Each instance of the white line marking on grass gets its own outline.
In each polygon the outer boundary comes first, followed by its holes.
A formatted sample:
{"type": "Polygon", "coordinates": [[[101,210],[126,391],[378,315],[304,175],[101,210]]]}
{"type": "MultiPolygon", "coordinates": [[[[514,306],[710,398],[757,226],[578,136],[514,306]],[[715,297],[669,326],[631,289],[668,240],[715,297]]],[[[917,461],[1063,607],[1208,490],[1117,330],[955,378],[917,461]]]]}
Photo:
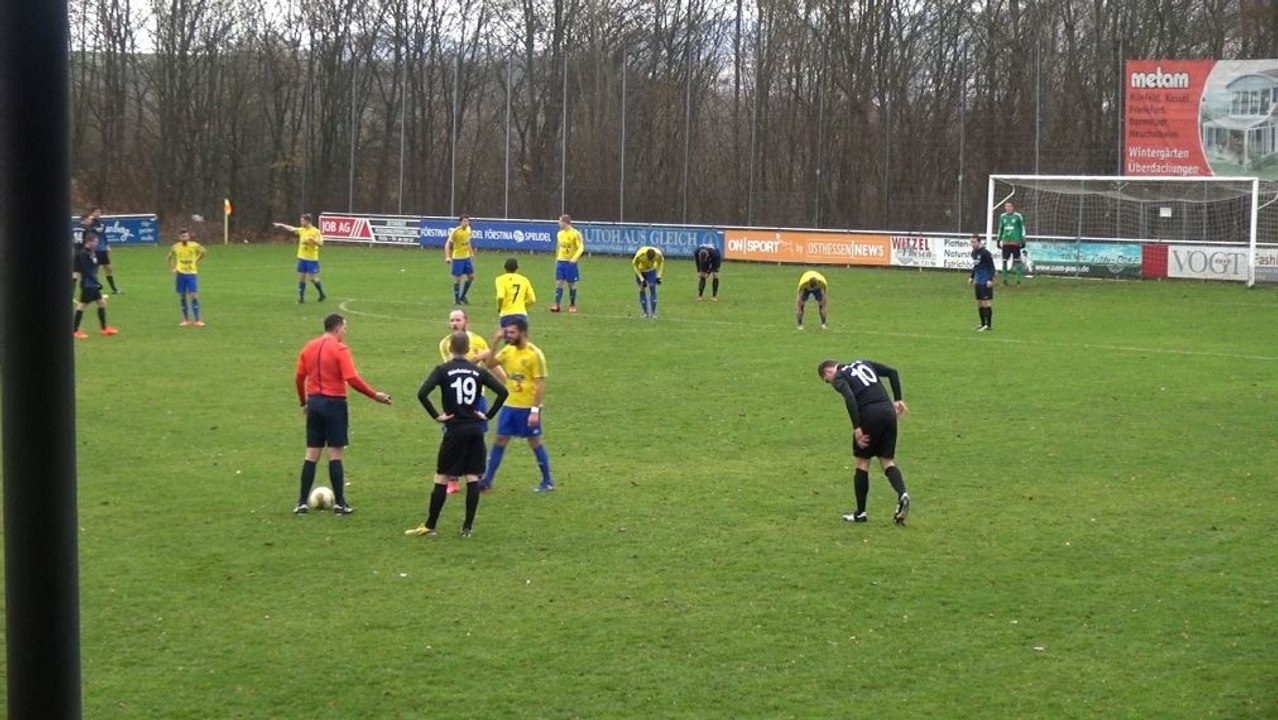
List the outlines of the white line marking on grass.
{"type": "MultiPolygon", "coordinates": [[[[956,336],[869,330],[842,330],[841,329],[806,331],[821,334],[853,334],[923,340],[963,342],[998,343],[1009,345],[1017,345],[1119,352],[1219,358],[1271,362],[1278,362],[1278,356],[1273,356],[1178,349],[1166,349],[1091,343],[1072,343],[998,337],[987,334],[976,336],[956,336]]],[[[656,324],[683,323],[695,325],[716,325],[760,329],[760,324],[739,321],[703,318],[670,318],[663,315],[656,324]]],[[[364,300],[350,299],[338,304],[341,310],[352,314],[397,321],[411,321],[406,317],[381,314],[351,309],[350,303],[364,300]]],[[[644,322],[634,315],[589,314],[585,316],[593,319],[644,322]]],[[[375,300],[379,303],[418,306],[422,303],[400,300],[375,300]]]]}

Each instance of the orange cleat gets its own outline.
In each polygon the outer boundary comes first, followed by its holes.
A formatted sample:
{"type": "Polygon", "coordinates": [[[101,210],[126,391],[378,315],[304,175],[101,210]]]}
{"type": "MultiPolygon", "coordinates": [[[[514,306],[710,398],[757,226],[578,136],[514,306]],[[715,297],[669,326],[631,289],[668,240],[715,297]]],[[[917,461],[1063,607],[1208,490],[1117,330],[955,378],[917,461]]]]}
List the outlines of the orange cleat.
{"type": "Polygon", "coordinates": [[[73,333],[73,337],[79,339],[84,339],[90,337],[87,333],[82,330],[75,330],[73,333]]]}
{"type": "Polygon", "coordinates": [[[459,485],[458,486],[458,481],[454,479],[455,480],[449,480],[447,484],[446,491],[447,494],[453,494],[457,493],[459,485]]]}
{"type": "Polygon", "coordinates": [[[569,308],[569,313],[574,314],[576,314],[578,311],[575,305],[570,305],[569,308]]]}
{"type": "Polygon", "coordinates": [[[556,313],[560,312],[560,308],[561,309],[559,304],[552,304],[549,309],[551,313],[556,313]]]}
{"type": "Polygon", "coordinates": [[[191,326],[192,322],[189,320],[184,320],[179,323],[179,327],[184,327],[191,326]]]}
{"type": "Polygon", "coordinates": [[[205,327],[206,323],[202,320],[197,320],[192,324],[196,327],[205,327]]]}
{"type": "Polygon", "coordinates": [[[103,336],[113,336],[118,334],[118,330],[116,328],[108,326],[100,331],[103,336]]]}

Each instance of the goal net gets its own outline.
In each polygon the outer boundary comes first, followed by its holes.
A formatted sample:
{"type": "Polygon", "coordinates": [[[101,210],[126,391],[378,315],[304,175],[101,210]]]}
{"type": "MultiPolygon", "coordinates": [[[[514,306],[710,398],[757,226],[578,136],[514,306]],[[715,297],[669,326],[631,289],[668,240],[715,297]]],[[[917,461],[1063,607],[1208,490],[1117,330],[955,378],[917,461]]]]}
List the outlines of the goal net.
{"type": "MultiPolygon", "coordinates": [[[[1166,276],[1235,280],[1253,284],[1257,279],[1278,283],[1278,182],[1261,181],[1253,177],[1145,177],[995,175],[989,177],[986,238],[998,237],[999,217],[1008,201],[1024,218],[1025,231],[1036,266],[1043,267],[1044,254],[1069,254],[1073,247],[1074,268],[1085,266],[1083,255],[1097,254],[1096,265],[1121,256],[1129,266],[1143,262],[1146,276],[1162,261],[1166,276]]],[[[1069,268],[1068,262],[1046,267],[1069,268]]]]}

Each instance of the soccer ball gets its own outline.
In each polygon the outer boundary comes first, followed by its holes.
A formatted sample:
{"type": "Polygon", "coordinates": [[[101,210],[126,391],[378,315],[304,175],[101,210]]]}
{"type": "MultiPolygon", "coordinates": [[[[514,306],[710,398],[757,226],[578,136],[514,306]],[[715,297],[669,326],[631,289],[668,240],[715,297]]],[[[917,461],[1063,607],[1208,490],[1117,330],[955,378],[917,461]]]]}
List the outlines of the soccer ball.
{"type": "Polygon", "coordinates": [[[311,509],[322,510],[331,509],[335,503],[335,497],[333,491],[329,488],[325,486],[318,486],[313,489],[308,498],[308,505],[311,509]]]}

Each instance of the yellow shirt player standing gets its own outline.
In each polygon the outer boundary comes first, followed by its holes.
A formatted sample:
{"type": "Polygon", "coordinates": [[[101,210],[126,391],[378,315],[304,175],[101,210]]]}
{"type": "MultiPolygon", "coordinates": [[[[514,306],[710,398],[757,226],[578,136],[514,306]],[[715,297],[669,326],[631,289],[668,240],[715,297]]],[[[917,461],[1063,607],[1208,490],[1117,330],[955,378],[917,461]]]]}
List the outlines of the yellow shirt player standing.
{"type": "Polygon", "coordinates": [[[183,228],[179,233],[179,241],[173,245],[166,258],[170,271],[174,273],[176,282],[176,290],[179,295],[183,319],[179,326],[193,326],[202,327],[206,325],[201,316],[201,311],[198,295],[198,263],[206,254],[205,248],[199,243],[192,240],[189,230],[183,228]],[[194,320],[190,319],[193,310],[194,320]]]}
{"type": "Polygon", "coordinates": [[[459,225],[451,230],[444,246],[445,262],[451,264],[451,271],[454,281],[454,305],[469,304],[467,294],[474,280],[473,250],[471,240],[472,232],[469,215],[464,214],[459,217],[459,225]],[[461,280],[464,275],[466,279],[463,287],[461,280]]]}
{"type": "Polygon", "coordinates": [[[547,492],[555,490],[550,468],[548,453],[541,441],[542,427],[540,418],[544,396],[547,371],[546,360],[540,349],[529,341],[527,318],[515,318],[496,335],[494,343],[504,342],[506,346],[489,357],[485,364],[491,369],[500,366],[505,374],[509,396],[499,415],[495,441],[488,460],[486,473],[480,482],[480,490],[490,490],[496,473],[501,463],[506,445],[512,436],[527,437],[541,473],[541,483],[534,489],[538,492],[547,492]]]}
{"type": "Polygon", "coordinates": [[[658,298],[657,285],[661,284],[664,267],[664,256],[660,249],[650,246],[645,246],[638,249],[632,260],[633,267],[639,287],[639,300],[643,318],[656,319],[658,298]]]}
{"type": "Polygon", "coordinates": [[[321,301],[326,300],[326,294],[318,277],[320,272],[319,253],[323,240],[321,231],[312,224],[311,214],[303,214],[300,218],[300,225],[296,227],[281,223],[274,223],[275,227],[285,230],[296,235],[298,239],[297,262],[297,270],[299,274],[298,289],[298,303],[304,303],[306,284],[308,280],[314,285],[321,301]]]}
{"type": "Polygon", "coordinates": [[[800,278],[798,288],[796,314],[797,327],[800,331],[804,329],[803,321],[806,301],[810,298],[815,298],[818,303],[822,329],[827,329],[827,306],[828,284],[825,277],[821,273],[814,271],[807,271],[800,278]]]}
{"type": "Polygon", "coordinates": [[[495,282],[500,327],[504,327],[517,318],[521,318],[527,323],[529,307],[535,304],[536,296],[531,281],[518,272],[518,261],[514,258],[508,258],[504,264],[505,274],[498,276],[495,282]]]}
{"type": "Polygon", "coordinates": [[[578,262],[584,251],[584,241],[580,232],[573,227],[571,217],[565,213],[559,217],[559,229],[557,233],[556,268],[556,283],[555,300],[550,308],[550,312],[560,312],[564,285],[569,287],[569,313],[576,313],[577,285],[580,278],[578,262]]]}

